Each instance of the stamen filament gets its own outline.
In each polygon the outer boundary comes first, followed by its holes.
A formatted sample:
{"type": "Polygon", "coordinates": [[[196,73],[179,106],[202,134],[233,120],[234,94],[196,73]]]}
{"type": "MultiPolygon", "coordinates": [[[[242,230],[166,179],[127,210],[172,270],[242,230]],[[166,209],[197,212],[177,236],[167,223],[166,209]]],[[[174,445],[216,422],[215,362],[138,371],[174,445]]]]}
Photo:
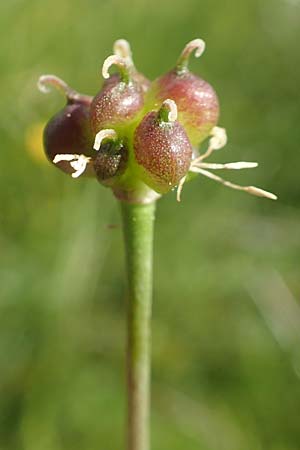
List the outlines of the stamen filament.
{"type": "Polygon", "coordinates": [[[183,188],[184,182],[185,184],[186,178],[188,176],[184,176],[180,181],[177,188],[177,194],[176,198],[179,203],[181,200],[181,193],[183,188]]]}
{"type": "Polygon", "coordinates": [[[213,127],[211,134],[212,137],[210,138],[208,148],[205,153],[196,158],[193,162],[193,164],[195,164],[209,157],[213,152],[213,151],[218,150],[222,148],[226,145],[227,141],[227,137],[226,130],[225,128],[217,127],[213,127]]]}
{"type": "Polygon", "coordinates": [[[76,171],[70,175],[74,178],[78,178],[85,170],[87,166],[91,159],[91,158],[86,156],[82,154],[81,155],[75,154],[57,154],[53,160],[53,163],[56,164],[60,162],[65,161],[70,162],[70,166],[76,171]]]}
{"type": "Polygon", "coordinates": [[[192,166],[198,167],[206,169],[217,170],[227,169],[232,170],[237,170],[255,168],[259,165],[255,162],[236,162],[220,164],[218,163],[208,163],[200,162],[193,164],[193,162],[192,161],[192,166]]]}
{"type": "Polygon", "coordinates": [[[250,193],[250,194],[275,200],[277,199],[277,196],[271,193],[260,188],[258,188],[254,186],[243,186],[232,183],[214,174],[213,174],[206,170],[198,167],[191,167],[190,170],[192,172],[198,173],[203,175],[226,186],[236,190],[239,190],[244,191],[250,193]]]}

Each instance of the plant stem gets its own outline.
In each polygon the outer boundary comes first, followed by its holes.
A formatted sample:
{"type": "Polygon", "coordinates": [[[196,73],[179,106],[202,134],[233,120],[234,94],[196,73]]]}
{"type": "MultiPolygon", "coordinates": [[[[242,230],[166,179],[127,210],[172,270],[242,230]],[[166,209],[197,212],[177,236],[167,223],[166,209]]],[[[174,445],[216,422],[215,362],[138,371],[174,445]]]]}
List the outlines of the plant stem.
{"type": "Polygon", "coordinates": [[[151,329],[152,277],[153,234],[154,224],[155,202],[143,205],[121,202],[122,211],[128,282],[128,315],[127,319],[128,323],[127,352],[127,381],[128,397],[127,450],[149,450],[150,446],[149,426],[150,394],[150,351],[151,329]]]}

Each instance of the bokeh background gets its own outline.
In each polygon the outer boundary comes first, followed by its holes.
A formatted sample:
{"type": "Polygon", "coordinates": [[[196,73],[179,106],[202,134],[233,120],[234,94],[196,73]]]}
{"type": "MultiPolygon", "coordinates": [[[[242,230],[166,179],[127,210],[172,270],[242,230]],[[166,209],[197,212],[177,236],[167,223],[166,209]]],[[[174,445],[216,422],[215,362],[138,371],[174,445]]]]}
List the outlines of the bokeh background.
{"type": "Polygon", "coordinates": [[[277,193],[280,200],[273,202],[233,191],[201,177],[185,186],[182,203],[177,205],[174,192],[159,200],[155,241],[155,274],[153,324],[153,383],[152,434],[153,450],[298,450],[300,446],[300,284],[299,269],[300,247],[299,119],[300,115],[300,4],[299,0],[165,0],[3,0],[0,5],[0,113],[0,206],[0,450],[114,450],[123,448],[125,403],[124,380],[125,313],[124,302],[124,258],[118,206],[110,192],[92,180],[73,180],[49,165],[43,156],[40,136],[43,125],[64,103],[58,92],[45,96],[36,90],[36,81],[41,73],[56,73],[78,90],[91,94],[96,93],[101,83],[100,69],[104,58],[110,54],[114,40],[123,36],[131,42],[137,66],[152,79],[171,68],[185,43],[198,36],[206,39],[207,49],[201,60],[191,60],[191,68],[214,86],[219,95],[222,107],[220,124],[228,129],[228,146],[211,159],[221,162],[240,160],[260,161],[259,168],[241,173],[225,173],[232,181],[256,185],[277,193]]]}

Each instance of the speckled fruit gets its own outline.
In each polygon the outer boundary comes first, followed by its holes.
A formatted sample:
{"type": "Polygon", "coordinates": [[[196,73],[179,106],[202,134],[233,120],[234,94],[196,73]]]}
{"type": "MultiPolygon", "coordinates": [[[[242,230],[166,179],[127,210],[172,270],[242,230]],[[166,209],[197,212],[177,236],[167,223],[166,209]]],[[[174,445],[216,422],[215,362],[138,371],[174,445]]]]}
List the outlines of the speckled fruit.
{"type": "Polygon", "coordinates": [[[143,119],[137,128],[134,135],[134,151],[138,170],[143,181],[150,187],[159,193],[163,193],[167,192],[177,185],[181,178],[186,175],[191,163],[192,155],[192,147],[188,137],[183,127],[177,120],[171,121],[166,121],[160,120],[159,116],[160,112],[149,112],[143,119]]]}
{"type": "Polygon", "coordinates": [[[110,64],[115,64],[121,73],[110,76],[105,82],[102,89],[95,97],[91,106],[91,122],[93,130],[96,133],[105,128],[118,128],[129,124],[141,110],[144,104],[144,92],[141,84],[136,82],[130,73],[131,69],[127,64],[126,60],[120,57],[114,56],[108,58],[114,58],[110,64]]]}
{"type": "Polygon", "coordinates": [[[187,67],[188,58],[192,50],[197,48],[193,43],[201,40],[195,40],[188,44],[184,50],[175,68],[154,81],[148,93],[147,101],[156,110],[164,99],[169,98],[176,102],[178,110],[178,119],[185,129],[193,146],[199,145],[209,134],[212,128],[217,124],[219,116],[219,104],[217,96],[213,88],[207,82],[190,72],[187,67]]]}
{"type": "Polygon", "coordinates": [[[125,171],[127,163],[128,157],[128,152],[126,147],[122,144],[116,143],[111,141],[102,144],[93,162],[95,172],[98,179],[100,183],[109,186],[113,186],[117,178],[125,171]]]}

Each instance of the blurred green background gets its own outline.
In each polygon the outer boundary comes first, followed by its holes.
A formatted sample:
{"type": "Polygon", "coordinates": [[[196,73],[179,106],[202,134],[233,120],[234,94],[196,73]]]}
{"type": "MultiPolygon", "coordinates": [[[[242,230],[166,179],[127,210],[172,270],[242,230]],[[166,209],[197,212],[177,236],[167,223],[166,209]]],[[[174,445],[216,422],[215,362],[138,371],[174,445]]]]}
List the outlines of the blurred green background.
{"type": "Polygon", "coordinates": [[[42,124],[64,104],[58,93],[45,96],[36,90],[36,81],[42,73],[56,73],[78,90],[91,94],[97,93],[101,82],[100,69],[104,58],[111,53],[113,40],[123,37],[131,42],[137,66],[152,79],[171,68],[185,43],[198,36],[206,40],[207,50],[200,60],[192,59],[191,68],[212,84],[218,92],[222,106],[220,124],[228,129],[228,146],[211,159],[220,162],[242,160],[259,161],[259,168],[241,173],[226,173],[228,179],[245,184],[255,184],[280,195],[277,203],[230,190],[202,177],[185,186],[182,204],[177,204],[174,192],[159,200],[155,241],[155,276],[153,322],[153,385],[152,432],[153,450],[298,450],[300,446],[300,284],[299,269],[300,247],[299,119],[300,115],[300,0],[294,0],[165,0],[102,0],[2,0],[0,7],[1,146],[0,205],[0,450],[114,450],[123,448],[125,397],[124,388],[125,292],[124,259],[118,206],[110,192],[92,180],[75,181],[50,166],[41,154],[40,131],[42,124]]]}

